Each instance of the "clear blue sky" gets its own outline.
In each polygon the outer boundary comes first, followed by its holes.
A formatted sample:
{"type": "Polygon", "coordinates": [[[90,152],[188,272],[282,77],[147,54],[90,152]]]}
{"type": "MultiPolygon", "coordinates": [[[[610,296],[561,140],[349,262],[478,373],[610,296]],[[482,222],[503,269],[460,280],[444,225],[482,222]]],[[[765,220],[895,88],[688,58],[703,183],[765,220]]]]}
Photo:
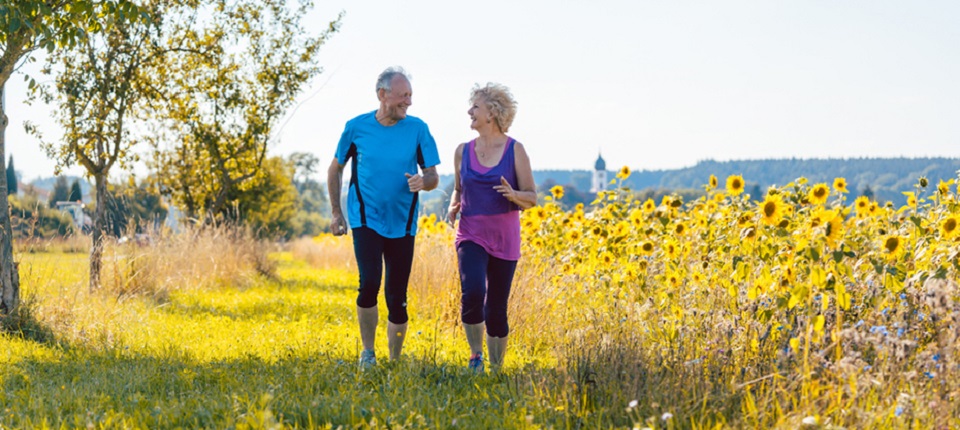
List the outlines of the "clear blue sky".
{"type": "MultiPolygon", "coordinates": [[[[413,76],[414,103],[408,113],[426,120],[439,144],[442,174],[452,172],[452,153],[457,144],[473,137],[466,111],[472,84],[493,81],[510,86],[520,106],[511,134],[526,145],[535,169],[588,169],[601,151],[610,168],[654,169],[684,167],[703,159],[923,156],[960,156],[960,2],[952,1],[721,1],[492,1],[468,3],[436,0],[386,1],[319,1],[309,20],[319,30],[341,10],[347,11],[341,31],[324,48],[320,62],[326,70],[302,96],[270,149],[275,155],[307,150],[329,163],[346,119],[378,107],[373,88],[377,74],[388,65],[403,65],[413,76]]],[[[10,81],[7,102],[11,123],[7,136],[8,147],[25,179],[51,175],[53,164],[23,132],[22,122],[28,118],[41,124],[48,135],[56,134],[45,110],[22,106],[25,90],[21,76],[10,81]]]]}

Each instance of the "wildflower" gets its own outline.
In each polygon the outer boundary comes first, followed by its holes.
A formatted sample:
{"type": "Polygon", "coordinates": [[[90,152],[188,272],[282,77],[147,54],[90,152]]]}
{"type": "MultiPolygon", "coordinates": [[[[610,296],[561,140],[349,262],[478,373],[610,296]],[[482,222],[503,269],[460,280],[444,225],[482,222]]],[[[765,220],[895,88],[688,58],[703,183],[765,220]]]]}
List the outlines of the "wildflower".
{"type": "Polygon", "coordinates": [[[774,195],[768,194],[761,206],[761,219],[768,225],[775,225],[779,224],[783,211],[783,203],[781,197],[778,195],[774,195]]]}
{"type": "Polygon", "coordinates": [[[623,180],[627,179],[630,176],[631,172],[630,168],[626,166],[623,166],[618,172],[616,176],[618,179],[623,180]]]}
{"type": "Polygon", "coordinates": [[[829,195],[829,190],[828,186],[824,183],[818,183],[809,191],[808,196],[809,201],[814,204],[823,204],[826,202],[829,195]]]}
{"type": "Polygon", "coordinates": [[[819,420],[814,416],[807,416],[802,419],[802,425],[807,426],[815,426],[819,425],[819,420]]]}
{"type": "Polygon", "coordinates": [[[900,416],[903,414],[904,410],[903,406],[899,406],[899,404],[895,410],[895,416],[899,417],[900,416]]]}
{"type": "Polygon", "coordinates": [[[638,404],[638,400],[632,400],[631,402],[630,400],[628,407],[631,408],[635,408],[638,404]]]}
{"type": "Polygon", "coordinates": [[[564,195],[564,190],[563,186],[559,185],[554,185],[550,190],[551,193],[554,199],[561,199],[564,195]]]}
{"type": "Polygon", "coordinates": [[[954,215],[950,215],[945,219],[941,222],[940,229],[941,233],[944,238],[951,238],[957,233],[958,227],[958,218],[954,215]]]}
{"type": "Polygon", "coordinates": [[[661,419],[663,421],[667,421],[673,418],[673,414],[669,412],[666,412],[662,414],[661,419]]]}
{"type": "Polygon", "coordinates": [[[727,178],[726,184],[726,188],[728,193],[735,196],[739,195],[743,193],[745,184],[743,179],[741,175],[732,175],[727,178]]]}

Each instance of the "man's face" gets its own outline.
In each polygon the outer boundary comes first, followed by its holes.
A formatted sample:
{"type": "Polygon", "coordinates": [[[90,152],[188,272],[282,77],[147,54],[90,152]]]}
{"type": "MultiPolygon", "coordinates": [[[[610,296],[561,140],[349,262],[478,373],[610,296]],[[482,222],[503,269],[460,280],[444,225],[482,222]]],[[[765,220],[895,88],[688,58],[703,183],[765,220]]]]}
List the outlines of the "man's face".
{"type": "Polygon", "coordinates": [[[381,111],[384,116],[395,121],[400,121],[406,117],[406,110],[412,103],[412,89],[408,80],[402,76],[398,75],[391,80],[391,90],[387,91],[381,89],[378,94],[381,105],[381,111]]]}

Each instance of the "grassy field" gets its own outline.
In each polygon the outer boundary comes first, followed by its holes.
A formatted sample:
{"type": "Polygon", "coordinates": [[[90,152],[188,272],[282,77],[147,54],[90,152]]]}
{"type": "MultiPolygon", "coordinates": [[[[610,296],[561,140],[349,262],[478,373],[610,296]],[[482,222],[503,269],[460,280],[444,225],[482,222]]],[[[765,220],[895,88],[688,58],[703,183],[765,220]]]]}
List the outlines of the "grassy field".
{"type": "MultiPolygon", "coordinates": [[[[955,183],[919,184],[902,209],[863,199],[847,199],[843,178],[830,185],[795,182],[750,199],[742,193],[743,178],[730,177],[725,187],[712,177],[705,197],[688,203],[671,196],[660,202],[636,201],[623,188],[602,194],[592,206],[560,211],[561,187],[542,205],[523,213],[524,250],[510,304],[510,347],[502,374],[474,375],[466,371],[467,346],[459,324],[459,291],[451,228],[433,218],[422,218],[410,288],[411,325],[403,359],[363,372],[355,365],[360,348],[354,308],[356,277],[350,238],[317,237],[276,249],[229,230],[205,231],[165,238],[152,247],[112,246],[108,251],[104,289],[94,293],[86,291],[85,255],[60,251],[63,247],[33,245],[19,254],[25,302],[20,322],[8,322],[0,341],[0,427],[271,428],[951,428],[960,427],[960,290],[960,204],[955,183]]],[[[377,346],[379,358],[388,356],[381,326],[377,346]]]]}

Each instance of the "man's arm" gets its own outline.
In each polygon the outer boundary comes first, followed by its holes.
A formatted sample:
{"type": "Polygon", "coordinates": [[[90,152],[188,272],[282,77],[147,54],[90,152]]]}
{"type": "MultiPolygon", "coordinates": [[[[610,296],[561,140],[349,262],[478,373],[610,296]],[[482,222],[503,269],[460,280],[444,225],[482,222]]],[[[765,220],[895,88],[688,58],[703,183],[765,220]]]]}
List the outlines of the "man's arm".
{"type": "Polygon", "coordinates": [[[328,170],[327,184],[332,217],[330,227],[333,235],[337,236],[345,234],[347,229],[346,223],[342,211],[341,204],[342,173],[344,165],[340,164],[338,160],[334,158],[328,170]]]}

